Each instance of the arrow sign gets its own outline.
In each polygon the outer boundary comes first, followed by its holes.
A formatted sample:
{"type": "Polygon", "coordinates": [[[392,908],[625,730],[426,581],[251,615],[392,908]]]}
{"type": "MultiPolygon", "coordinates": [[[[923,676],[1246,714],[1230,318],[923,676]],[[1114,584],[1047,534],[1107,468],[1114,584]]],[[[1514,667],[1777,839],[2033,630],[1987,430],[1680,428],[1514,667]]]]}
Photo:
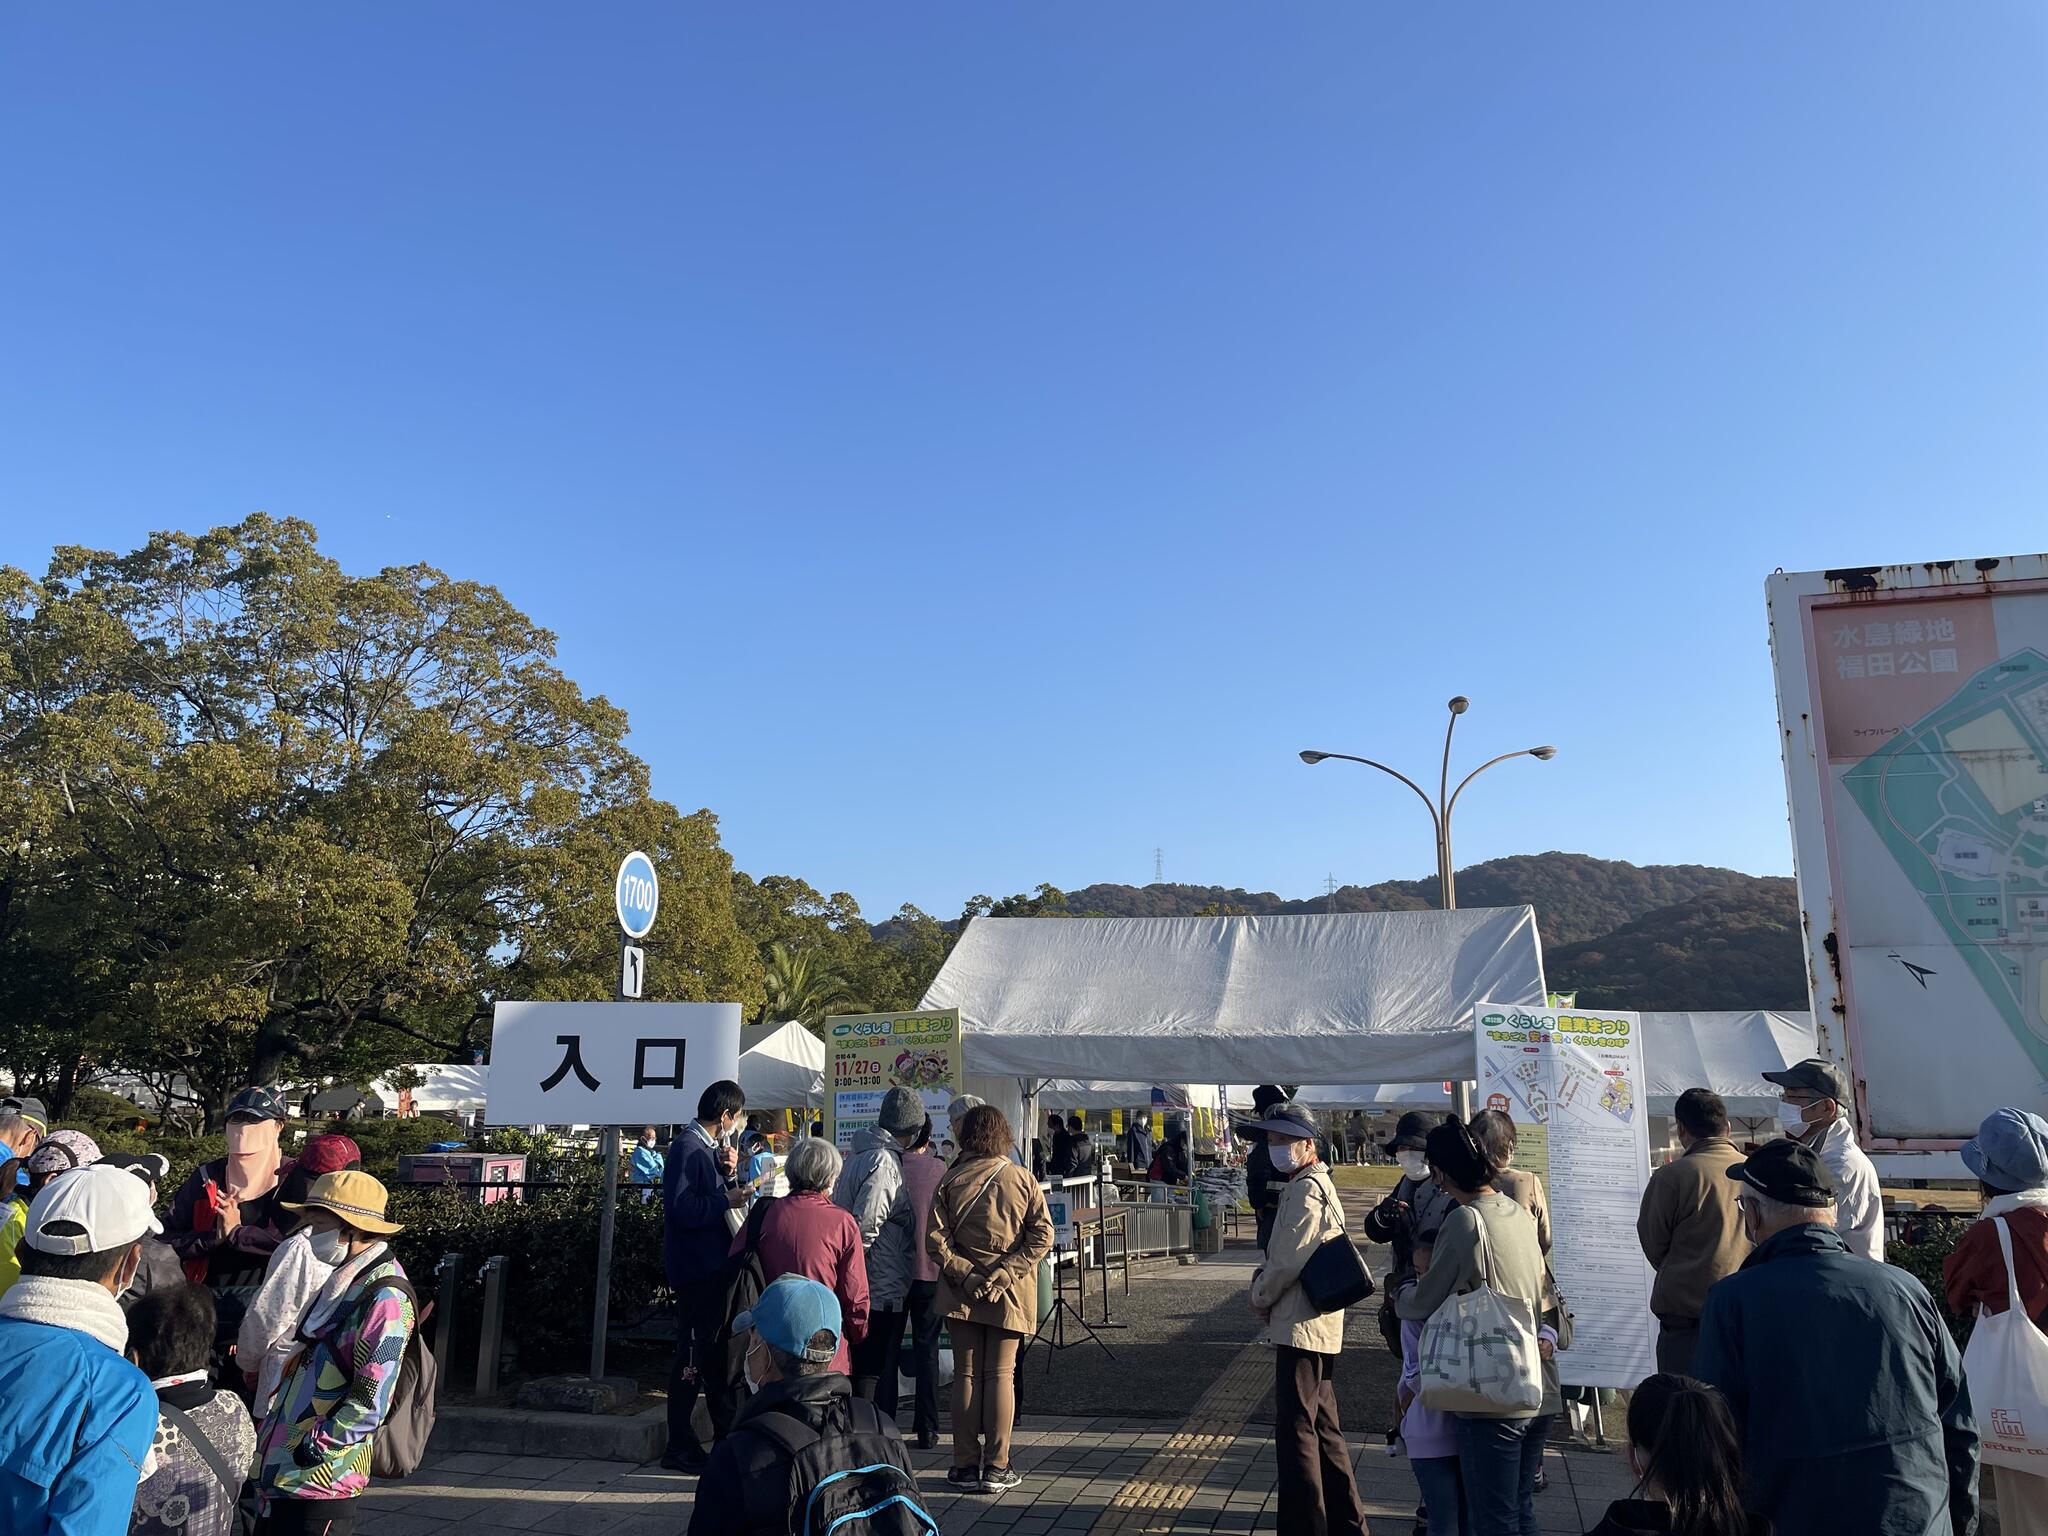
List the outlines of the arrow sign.
{"type": "Polygon", "coordinates": [[[644,976],[644,952],[639,946],[622,945],[620,991],[621,997],[638,1000],[642,995],[644,976]]]}
{"type": "Polygon", "coordinates": [[[636,849],[621,861],[615,880],[615,905],[620,927],[629,938],[637,940],[646,936],[654,924],[659,900],[657,875],[649,857],[636,849]]]}

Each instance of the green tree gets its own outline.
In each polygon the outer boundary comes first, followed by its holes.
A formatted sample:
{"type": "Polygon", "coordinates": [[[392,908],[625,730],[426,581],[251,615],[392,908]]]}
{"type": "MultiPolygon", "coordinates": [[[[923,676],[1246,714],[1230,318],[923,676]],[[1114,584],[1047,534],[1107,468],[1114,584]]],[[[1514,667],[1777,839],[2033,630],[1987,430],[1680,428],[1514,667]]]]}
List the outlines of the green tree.
{"type": "Polygon", "coordinates": [[[612,862],[636,842],[655,857],[667,883],[650,979],[658,995],[754,997],[759,976],[731,910],[730,868],[708,813],[688,818],[649,796],[645,766],[623,747],[624,713],[579,689],[554,666],[554,639],[492,589],[418,565],[353,577],[319,552],[310,526],[260,515],[202,535],[158,534],[131,555],[61,547],[41,579],[0,570],[0,807],[20,834],[0,873],[0,1063],[60,1098],[94,1065],[185,1075],[212,1116],[238,1083],[296,1071],[362,1076],[410,1055],[457,1053],[480,1039],[497,995],[607,996],[616,953],[604,933],[612,862]]]}
{"type": "Polygon", "coordinates": [[[770,945],[762,973],[765,995],[760,1022],[799,1021],[815,1031],[829,1013],[849,1014],[864,1011],[841,975],[825,967],[816,949],[794,949],[779,941],[770,945]]]}

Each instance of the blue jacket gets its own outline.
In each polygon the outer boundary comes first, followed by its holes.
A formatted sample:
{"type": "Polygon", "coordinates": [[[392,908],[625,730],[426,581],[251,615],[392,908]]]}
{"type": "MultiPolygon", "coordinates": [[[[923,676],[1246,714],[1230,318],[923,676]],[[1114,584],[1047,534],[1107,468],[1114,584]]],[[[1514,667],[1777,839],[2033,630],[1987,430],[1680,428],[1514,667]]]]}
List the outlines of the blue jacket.
{"type": "Polygon", "coordinates": [[[157,1397],[146,1376],[123,1356],[86,1333],[11,1318],[0,1318],[0,1530],[11,1536],[126,1536],[142,1468],[157,1428],[157,1397]]]}
{"type": "Polygon", "coordinates": [[[653,1186],[662,1183],[664,1168],[664,1157],[660,1149],[636,1144],[632,1151],[630,1162],[630,1183],[635,1186],[653,1186]]]}
{"type": "Polygon", "coordinates": [[[665,1266],[670,1286],[679,1288],[708,1278],[722,1270],[734,1236],[726,1218],[729,1207],[725,1174],[716,1159],[709,1134],[694,1121],[675,1138],[668,1151],[663,1176],[665,1266]]]}
{"type": "Polygon", "coordinates": [[[1860,1536],[1970,1536],[1977,1526],[1977,1434],[1959,1354],[1923,1285],[1901,1269],[1851,1254],[1833,1227],[1808,1223],[1780,1231],[1755,1249],[1737,1272],[1710,1288],[1701,1319],[1694,1373],[1723,1390],[1742,1436],[1749,1508],[1773,1521],[1779,1536],[1853,1532],[1860,1536]]]}

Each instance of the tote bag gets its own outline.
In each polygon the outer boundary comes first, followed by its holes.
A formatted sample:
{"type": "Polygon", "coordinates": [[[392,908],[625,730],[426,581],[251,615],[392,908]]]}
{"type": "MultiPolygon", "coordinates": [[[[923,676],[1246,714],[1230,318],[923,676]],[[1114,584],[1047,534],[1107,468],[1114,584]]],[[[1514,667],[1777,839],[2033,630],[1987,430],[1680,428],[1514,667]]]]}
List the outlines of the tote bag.
{"type": "Polygon", "coordinates": [[[1982,1465],[2037,1475],[2048,1475],[2048,1339],[2026,1314],[2018,1293],[2009,1226],[2002,1217],[1994,1219],[2008,1282],[2008,1307],[2000,1314],[1981,1312],[1963,1359],[1972,1407],[1980,1427],[1980,1458],[1982,1465]]]}
{"type": "Polygon", "coordinates": [[[1543,1380],[1535,1318],[1528,1304],[1501,1296],[1494,1288],[1491,1246],[1486,1221],[1475,1212],[1479,1230],[1481,1284],[1475,1290],[1448,1298],[1429,1319],[1419,1341],[1419,1390],[1423,1407],[1442,1412],[1493,1417],[1528,1415],[1539,1411],[1543,1400],[1543,1380]]]}

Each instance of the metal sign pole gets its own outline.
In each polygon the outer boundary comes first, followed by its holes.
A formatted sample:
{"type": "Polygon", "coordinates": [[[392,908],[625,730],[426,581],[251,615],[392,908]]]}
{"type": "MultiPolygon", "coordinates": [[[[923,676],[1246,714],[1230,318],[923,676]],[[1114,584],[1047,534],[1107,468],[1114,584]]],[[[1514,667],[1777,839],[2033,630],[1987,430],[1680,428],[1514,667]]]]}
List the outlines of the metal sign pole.
{"type": "MultiPolygon", "coordinates": [[[[613,1254],[619,1154],[619,1132],[617,1126],[605,1126],[601,1132],[600,1145],[603,1164],[603,1189],[598,1244],[595,1302],[590,1374],[593,1381],[602,1380],[605,1374],[609,1315],[609,1295],[613,1254]]],[[[629,940],[622,929],[619,942],[619,962],[615,975],[615,1002],[625,1002],[626,956],[629,940]]]]}

